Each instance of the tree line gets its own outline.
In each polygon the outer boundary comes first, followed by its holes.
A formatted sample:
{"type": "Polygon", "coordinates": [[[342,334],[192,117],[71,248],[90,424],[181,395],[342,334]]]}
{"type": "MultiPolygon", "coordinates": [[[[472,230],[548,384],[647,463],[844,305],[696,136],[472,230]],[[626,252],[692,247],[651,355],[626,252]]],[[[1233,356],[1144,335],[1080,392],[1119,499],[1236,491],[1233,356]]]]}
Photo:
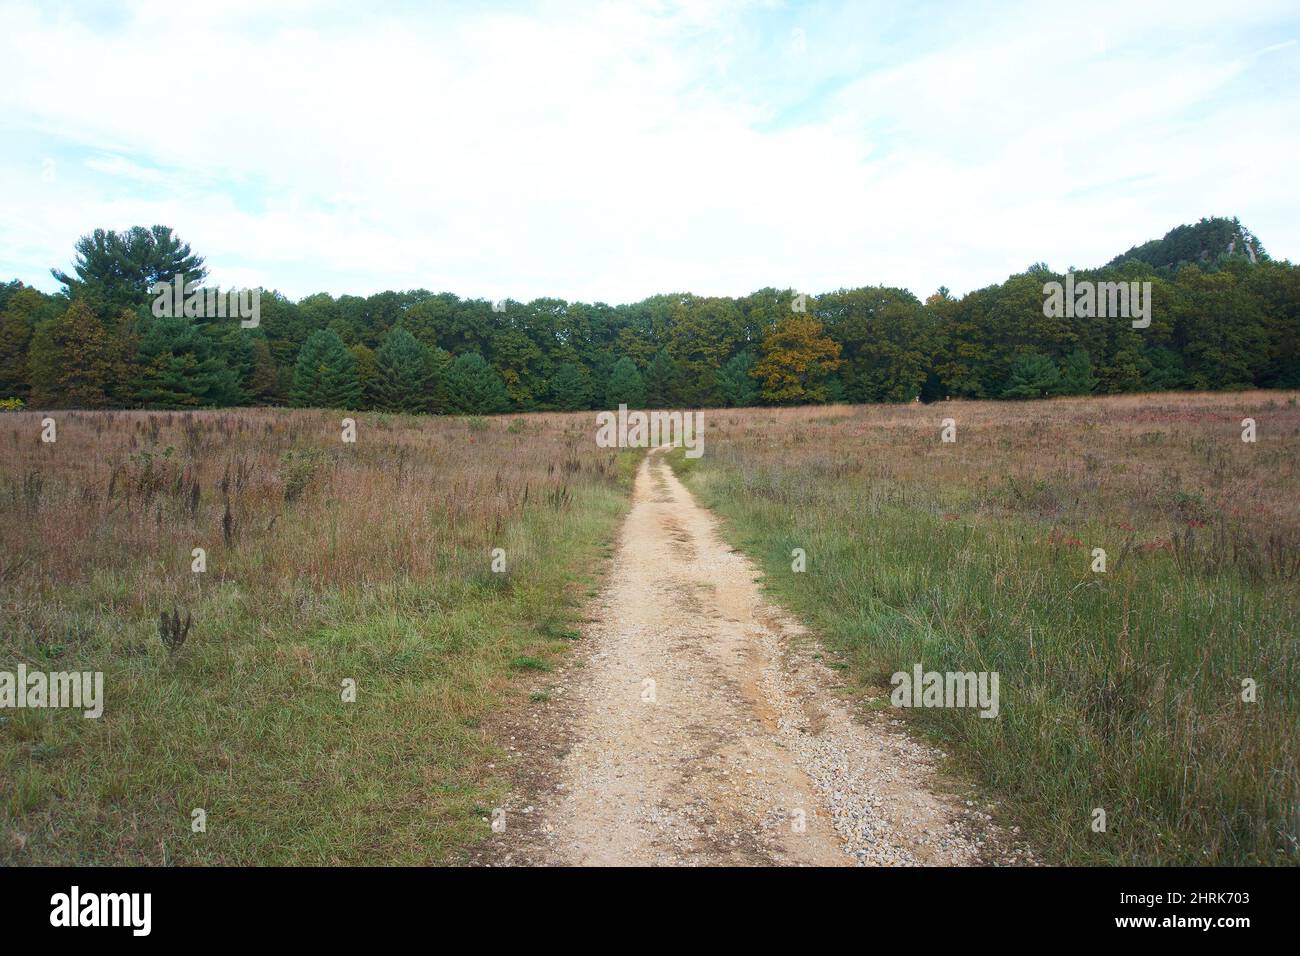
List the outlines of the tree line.
{"type": "Polygon", "coordinates": [[[73,274],[51,270],[65,288],[52,296],[15,281],[0,286],[0,399],[5,407],[184,408],[277,404],[359,410],[467,414],[616,407],[733,407],[838,402],[862,403],[961,398],[1021,398],[1180,389],[1300,388],[1300,271],[1288,262],[1274,262],[1237,220],[1214,219],[1178,228],[1095,269],[1075,271],[1075,281],[1152,282],[1151,325],[1137,330],[1125,319],[1045,317],[1043,285],[1063,278],[1043,264],[957,299],[942,288],[923,301],[905,289],[877,285],[807,296],[790,289],[766,288],[740,298],[669,294],[617,306],[545,298],[497,303],[420,290],[383,292],[366,297],[317,293],[296,302],[274,291],[262,291],[258,327],[242,328],[237,320],[153,314],[151,287],[181,274],[200,284],[206,276],[203,260],[165,226],[93,233],[78,241],[73,274]]]}

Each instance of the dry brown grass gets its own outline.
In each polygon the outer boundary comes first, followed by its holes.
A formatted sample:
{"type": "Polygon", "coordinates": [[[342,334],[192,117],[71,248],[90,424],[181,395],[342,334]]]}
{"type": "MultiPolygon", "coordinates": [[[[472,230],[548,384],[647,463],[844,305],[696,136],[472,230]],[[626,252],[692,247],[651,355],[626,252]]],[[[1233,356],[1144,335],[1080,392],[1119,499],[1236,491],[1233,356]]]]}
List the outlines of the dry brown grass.
{"type": "Polygon", "coordinates": [[[488,831],[480,819],[497,783],[479,721],[510,698],[511,661],[525,655],[544,661],[566,646],[585,579],[622,511],[629,460],[594,446],[591,415],[536,415],[488,420],[357,414],[357,443],[341,442],[341,413],[266,409],[184,413],[56,412],[57,442],[40,442],[42,412],[1,416],[0,552],[0,669],[96,670],[105,672],[105,715],[95,722],[61,710],[0,713],[0,857],[20,862],[427,862],[446,858],[488,831]],[[159,637],[161,614],[194,617],[188,639],[173,653],[159,637]],[[201,838],[189,832],[193,807],[207,808],[211,827],[201,838]],[[356,705],[341,704],[340,683],[351,677],[360,685],[356,705]],[[206,572],[191,571],[194,548],[206,549],[206,572]],[[506,572],[491,571],[493,548],[506,551],[506,572]]]}
{"type": "Polygon", "coordinates": [[[3,578],[11,588],[74,587],[97,572],[136,567],[181,585],[194,583],[189,554],[194,546],[208,549],[206,584],[247,577],[275,604],[288,599],[300,583],[325,586],[434,574],[456,548],[491,541],[529,505],[563,505],[575,484],[611,481],[617,455],[593,449],[589,416],[534,415],[519,419],[472,419],[371,415],[359,416],[360,437],[354,445],[341,442],[340,414],[262,409],[221,412],[72,412],[57,414],[58,441],[40,442],[40,413],[15,413],[0,418],[10,450],[0,471],[0,499],[5,502],[3,578]]]}
{"type": "Polygon", "coordinates": [[[676,457],[694,488],[730,520],[731,535],[765,562],[771,587],[818,628],[868,693],[911,668],[1000,672],[1004,705],[996,721],[953,710],[912,711],[908,716],[949,743],[1031,830],[1048,858],[1083,863],[1275,863],[1300,861],[1300,661],[1296,638],[1300,607],[1300,408],[1294,393],[1251,392],[1235,394],[1158,395],[1052,401],[756,410],[708,415],[706,454],[698,463],[676,457]],[[792,574],[789,555],[795,547],[807,550],[807,572],[792,574]],[[1091,812],[1106,808],[1111,823],[1105,834],[1091,831],[1091,812]],[[1242,443],[1242,418],[1256,419],[1257,443],[1242,443]],[[1107,573],[1092,573],[1092,549],[1107,551],[1107,573]],[[944,418],[956,423],[956,444],[940,442],[944,418]],[[1258,702],[1242,701],[1242,680],[1258,683],[1258,702]]]}
{"type": "Polygon", "coordinates": [[[724,454],[768,479],[779,474],[789,479],[791,489],[826,478],[863,477],[879,499],[1039,517],[1045,519],[1094,520],[1141,529],[1146,538],[1223,522],[1259,541],[1300,531],[1297,496],[1300,486],[1300,411],[1295,394],[1259,391],[1222,394],[1163,394],[1053,400],[1049,402],[947,402],[930,405],[830,406],[706,413],[709,455],[724,454]],[[1240,441],[1242,418],[1256,417],[1259,438],[1254,445],[1240,441]],[[955,444],[940,443],[941,420],[955,419],[958,439],[955,444]]]}

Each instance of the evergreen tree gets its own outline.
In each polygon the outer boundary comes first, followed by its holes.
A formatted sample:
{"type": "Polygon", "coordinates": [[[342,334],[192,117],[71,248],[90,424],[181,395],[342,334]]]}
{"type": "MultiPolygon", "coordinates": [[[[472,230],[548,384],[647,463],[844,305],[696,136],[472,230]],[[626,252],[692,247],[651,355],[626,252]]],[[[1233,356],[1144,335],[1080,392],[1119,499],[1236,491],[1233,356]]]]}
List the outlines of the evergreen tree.
{"type": "Polygon", "coordinates": [[[1089,395],[1097,388],[1098,380],[1094,374],[1092,361],[1088,351],[1076,349],[1069,354],[1063,363],[1059,389],[1060,394],[1073,395],[1089,395]]]}
{"type": "Polygon", "coordinates": [[[1013,364],[1008,382],[1001,394],[1003,398],[1022,399],[1040,399],[1058,394],[1062,386],[1061,372],[1053,361],[1047,356],[1037,353],[1032,353],[1023,356],[1013,364]]]}
{"type": "Polygon", "coordinates": [[[484,359],[480,354],[471,352],[458,356],[447,371],[448,410],[455,414],[493,414],[505,411],[510,403],[501,377],[484,359]]]}
{"type": "Polygon", "coordinates": [[[1145,375],[1145,387],[1150,390],[1174,390],[1186,387],[1186,373],[1181,357],[1170,348],[1156,347],[1146,351],[1150,369],[1145,375]]]}
{"type": "Polygon", "coordinates": [[[220,405],[232,404],[245,405],[251,402],[253,395],[253,381],[256,369],[256,355],[255,342],[259,336],[258,331],[241,328],[237,321],[219,320],[215,321],[194,320],[197,329],[210,344],[210,355],[234,374],[234,384],[230,400],[223,400],[220,405]]]}
{"type": "Polygon", "coordinates": [[[327,329],[320,329],[312,334],[303,345],[297,360],[291,402],[294,406],[336,409],[358,409],[362,398],[355,358],[335,332],[327,329]]]}
{"type": "Polygon", "coordinates": [[[646,405],[651,409],[676,407],[680,401],[679,381],[680,377],[678,366],[666,350],[660,350],[651,362],[644,376],[645,396],[646,405]]]}
{"type": "Polygon", "coordinates": [[[57,269],[51,269],[52,275],[66,286],[71,296],[87,294],[112,311],[132,307],[149,301],[153,284],[170,282],[179,274],[184,275],[185,283],[200,282],[206,277],[203,258],[193,255],[189,245],[175,236],[169,227],[157,225],[150,228],[135,226],[123,233],[98,229],[80,239],[76,245],[75,277],[57,269]]]}
{"type": "Polygon", "coordinates": [[[589,378],[584,370],[574,363],[563,363],[558,369],[551,383],[551,401],[558,410],[573,411],[589,408],[591,403],[589,378]]]}
{"type": "Polygon", "coordinates": [[[448,376],[453,360],[451,354],[440,348],[426,346],[424,350],[426,367],[428,374],[427,382],[428,410],[437,413],[446,413],[450,407],[450,399],[448,387],[448,376]]]}
{"type": "Polygon", "coordinates": [[[238,374],[217,354],[212,341],[190,318],[178,317],[152,319],[141,338],[139,349],[139,375],[135,392],[136,401],[146,407],[162,408],[221,407],[243,404],[247,399],[238,374]]]}
{"type": "Polygon", "coordinates": [[[731,359],[723,368],[719,377],[720,388],[727,405],[731,407],[751,407],[758,404],[759,396],[759,387],[752,374],[756,363],[754,356],[748,352],[742,352],[731,359]]]}
{"type": "Polygon", "coordinates": [[[385,337],[376,355],[377,366],[373,392],[376,408],[387,411],[402,412],[427,412],[430,403],[429,384],[431,372],[427,349],[409,332],[398,324],[385,337]]]}
{"type": "Polygon", "coordinates": [[[646,402],[646,391],[643,379],[632,359],[625,356],[619,359],[612,368],[606,390],[605,403],[608,408],[616,408],[620,405],[626,405],[631,409],[641,408],[646,402]]]}

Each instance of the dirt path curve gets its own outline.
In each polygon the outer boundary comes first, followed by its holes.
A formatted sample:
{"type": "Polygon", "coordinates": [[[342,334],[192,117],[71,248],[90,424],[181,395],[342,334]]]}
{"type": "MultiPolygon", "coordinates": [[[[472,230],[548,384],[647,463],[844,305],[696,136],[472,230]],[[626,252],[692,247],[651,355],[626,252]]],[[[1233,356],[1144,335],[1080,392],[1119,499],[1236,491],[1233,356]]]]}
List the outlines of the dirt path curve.
{"type": "Polygon", "coordinates": [[[940,753],[912,739],[884,712],[856,719],[835,690],[836,676],[820,663],[798,624],[764,601],[755,565],[721,541],[714,516],[698,504],[656,450],[646,457],[636,477],[633,502],[604,588],[589,610],[591,622],[570,666],[546,693],[551,702],[510,729],[517,794],[480,862],[563,865],[858,864],[960,864],[1016,860],[1016,852],[980,807],[971,807],[934,769],[940,753]]]}

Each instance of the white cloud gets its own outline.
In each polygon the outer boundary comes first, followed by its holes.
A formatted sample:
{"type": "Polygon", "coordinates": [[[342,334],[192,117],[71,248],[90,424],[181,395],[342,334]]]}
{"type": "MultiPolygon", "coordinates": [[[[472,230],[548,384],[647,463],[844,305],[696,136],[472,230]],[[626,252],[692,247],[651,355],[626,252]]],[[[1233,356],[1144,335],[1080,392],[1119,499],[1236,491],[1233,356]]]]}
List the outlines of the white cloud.
{"type": "MultiPolygon", "coordinates": [[[[1294,255],[1300,240],[1300,204],[1286,164],[1300,145],[1296,92],[1275,88],[1256,100],[1240,92],[1267,44],[1230,42],[1280,18],[1277,5],[1110,5],[1083,21],[1031,7],[1007,9],[979,30],[877,62],[863,58],[826,12],[800,7],[797,25],[780,9],[735,4],[545,5],[505,10],[469,8],[437,18],[362,17],[342,7],[301,3],[270,18],[257,3],[206,5],[179,16],[174,5],[149,0],[114,24],[98,25],[21,3],[0,8],[0,128],[7,142],[40,142],[40,157],[4,147],[0,160],[0,262],[32,279],[48,265],[66,264],[75,237],[93,228],[165,221],[207,256],[215,280],[228,284],[254,277],[296,296],[422,286],[466,295],[631,300],[662,290],[739,295],[767,284],[819,290],[879,282],[906,285],[923,296],[941,283],[960,291],[994,282],[1040,258],[1058,267],[1093,264],[1200,214],[1238,214],[1277,255],[1294,255]],[[77,175],[61,160],[57,184],[40,181],[50,141],[89,151],[77,175]],[[803,81],[842,80],[847,63],[854,74],[805,110],[783,114],[803,81]]],[[[1268,60],[1296,56],[1276,35],[1268,60]]]]}

